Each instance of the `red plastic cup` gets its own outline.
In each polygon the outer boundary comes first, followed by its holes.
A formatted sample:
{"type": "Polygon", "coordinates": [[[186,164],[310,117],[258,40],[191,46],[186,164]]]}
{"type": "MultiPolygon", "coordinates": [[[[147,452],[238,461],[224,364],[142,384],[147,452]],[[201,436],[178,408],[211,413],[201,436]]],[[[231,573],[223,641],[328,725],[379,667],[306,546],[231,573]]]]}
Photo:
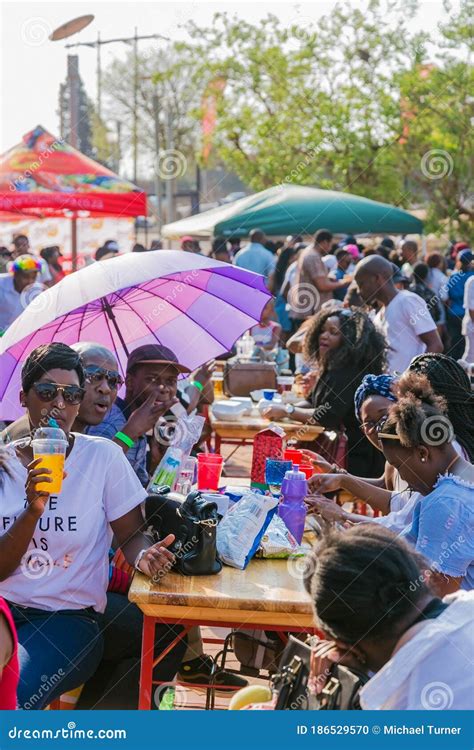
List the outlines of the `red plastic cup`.
{"type": "Polygon", "coordinates": [[[310,464],[303,464],[303,463],[299,465],[299,470],[305,474],[306,478],[307,479],[311,478],[315,472],[312,465],[310,464]]]}
{"type": "Polygon", "coordinates": [[[199,490],[217,490],[221,475],[223,464],[223,456],[217,454],[203,453],[199,453],[197,457],[198,461],[197,472],[197,486],[199,490]]]}
{"type": "Polygon", "coordinates": [[[286,460],[292,461],[293,464],[300,466],[304,459],[302,451],[295,449],[286,449],[283,454],[283,459],[286,460]]]}

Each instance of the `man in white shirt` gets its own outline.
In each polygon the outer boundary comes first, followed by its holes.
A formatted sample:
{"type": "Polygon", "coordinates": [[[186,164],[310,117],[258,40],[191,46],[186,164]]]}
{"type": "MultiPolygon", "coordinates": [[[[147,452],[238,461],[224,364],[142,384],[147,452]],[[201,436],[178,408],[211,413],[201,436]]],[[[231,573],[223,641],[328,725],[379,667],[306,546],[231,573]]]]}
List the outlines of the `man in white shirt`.
{"type": "Polygon", "coordinates": [[[263,230],[255,229],[250,232],[249,237],[250,242],[235,255],[234,260],[234,264],[238,267],[264,275],[268,280],[275,270],[276,262],[276,256],[265,248],[266,237],[263,230]]]}
{"type": "Polygon", "coordinates": [[[362,299],[369,305],[377,302],[382,306],[375,317],[374,323],[386,339],[388,347],[387,357],[389,373],[403,372],[409,365],[413,357],[426,352],[443,352],[443,346],[436,325],[424,300],[414,293],[407,291],[398,291],[393,282],[393,265],[382,256],[368,256],[357,265],[355,277],[362,299]]]}
{"type": "Polygon", "coordinates": [[[38,259],[30,255],[21,255],[11,265],[11,272],[0,274],[0,336],[23,311],[32,300],[44,289],[43,285],[37,282],[40,271],[40,264],[38,259]]]}
{"type": "Polygon", "coordinates": [[[411,280],[413,276],[413,270],[418,257],[418,247],[416,242],[411,240],[405,240],[401,246],[401,255],[403,262],[401,269],[402,274],[411,280]]]}

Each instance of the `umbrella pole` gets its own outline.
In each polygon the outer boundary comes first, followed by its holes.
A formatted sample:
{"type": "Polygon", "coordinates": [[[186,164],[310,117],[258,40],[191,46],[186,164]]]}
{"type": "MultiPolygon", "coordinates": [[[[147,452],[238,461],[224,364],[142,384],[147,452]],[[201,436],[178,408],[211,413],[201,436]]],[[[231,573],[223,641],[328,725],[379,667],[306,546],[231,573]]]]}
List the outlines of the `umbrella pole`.
{"type": "Polygon", "coordinates": [[[74,216],[71,220],[71,250],[72,268],[72,272],[77,271],[77,260],[78,262],[77,253],[77,218],[74,216]]]}
{"type": "Polygon", "coordinates": [[[112,308],[110,304],[106,298],[102,298],[101,300],[104,311],[108,317],[111,321],[116,331],[125,353],[128,359],[129,352],[119,327],[118,327],[114,313],[112,308]]]}

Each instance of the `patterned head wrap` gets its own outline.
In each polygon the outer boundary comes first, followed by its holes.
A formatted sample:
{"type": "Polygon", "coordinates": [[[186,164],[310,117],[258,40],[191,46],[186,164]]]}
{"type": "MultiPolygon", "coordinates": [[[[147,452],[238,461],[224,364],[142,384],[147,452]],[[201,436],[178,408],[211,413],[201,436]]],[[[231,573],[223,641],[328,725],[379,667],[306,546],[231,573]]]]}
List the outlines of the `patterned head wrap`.
{"type": "Polygon", "coordinates": [[[392,376],[387,374],[377,375],[368,374],[363,379],[354,396],[356,418],[361,422],[360,410],[363,403],[370,395],[378,395],[389,399],[395,402],[397,399],[392,390],[393,385],[396,379],[392,376]]]}

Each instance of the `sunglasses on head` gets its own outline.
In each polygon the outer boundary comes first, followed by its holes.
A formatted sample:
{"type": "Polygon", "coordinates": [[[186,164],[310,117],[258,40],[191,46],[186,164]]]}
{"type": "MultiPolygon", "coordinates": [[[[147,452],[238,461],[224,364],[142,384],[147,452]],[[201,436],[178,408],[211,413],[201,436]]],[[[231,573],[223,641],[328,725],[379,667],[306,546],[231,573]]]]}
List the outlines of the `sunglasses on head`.
{"type": "Polygon", "coordinates": [[[84,368],[86,379],[90,384],[96,384],[105,379],[110,389],[116,389],[123,384],[123,379],[118,371],[110,370],[94,365],[91,365],[84,368]]]}
{"type": "Polygon", "coordinates": [[[59,393],[61,393],[62,397],[67,404],[73,405],[77,405],[81,403],[85,394],[85,390],[79,386],[75,385],[65,385],[54,383],[48,383],[36,383],[33,385],[33,389],[40,400],[44,402],[50,402],[56,399],[59,393]]]}

